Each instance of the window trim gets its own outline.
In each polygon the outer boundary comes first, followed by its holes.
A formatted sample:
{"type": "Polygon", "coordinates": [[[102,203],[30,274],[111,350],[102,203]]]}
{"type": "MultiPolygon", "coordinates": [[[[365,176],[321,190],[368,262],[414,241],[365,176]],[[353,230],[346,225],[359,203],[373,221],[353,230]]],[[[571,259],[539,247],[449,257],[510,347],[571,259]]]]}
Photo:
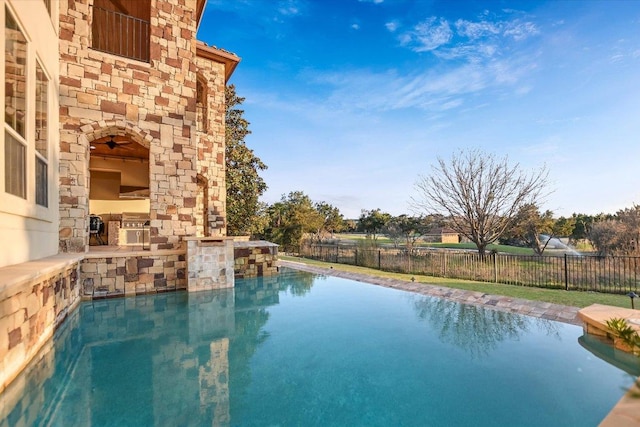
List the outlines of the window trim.
{"type": "Polygon", "coordinates": [[[49,206],[49,188],[51,180],[50,170],[51,146],[51,128],[50,124],[51,120],[51,78],[44,65],[42,60],[36,55],[34,70],[35,80],[33,85],[34,99],[33,124],[32,132],[33,136],[35,160],[34,161],[34,202],[39,206],[46,208],[49,206]],[[47,126],[45,130],[46,140],[45,155],[42,154],[38,148],[36,131],[38,130],[37,122],[38,104],[38,87],[40,83],[38,76],[38,67],[46,80],[46,112],[47,126]],[[46,172],[45,177],[44,196],[44,204],[39,203],[39,191],[38,172],[39,160],[43,163],[46,172]]]}
{"type": "Polygon", "coordinates": [[[7,134],[23,149],[22,160],[23,164],[20,165],[21,173],[9,181],[12,182],[22,181],[18,186],[20,189],[19,194],[14,192],[10,191],[6,177],[8,175],[7,166],[7,158],[5,157],[4,166],[5,171],[4,176],[4,185],[2,190],[5,194],[16,197],[24,201],[28,201],[29,195],[29,184],[28,173],[29,167],[28,156],[29,148],[27,142],[10,126],[5,123],[4,144],[3,156],[7,156],[6,152],[8,144],[7,138],[7,134]]]}
{"type": "MultiPolygon", "coordinates": [[[[7,4],[4,8],[3,30],[7,35],[7,21],[9,16],[12,19],[25,41],[25,64],[24,68],[25,82],[24,105],[23,135],[16,129],[14,128],[13,123],[8,123],[5,116],[4,123],[5,134],[9,133],[12,138],[23,146],[25,151],[22,175],[22,186],[24,189],[24,194],[16,194],[8,191],[6,179],[4,177],[7,173],[7,158],[4,162],[3,186],[0,190],[5,194],[27,202],[29,201],[29,190],[30,186],[29,171],[29,146],[30,126],[29,122],[30,106],[29,108],[30,98],[31,80],[30,76],[31,60],[30,58],[31,54],[32,44],[16,13],[11,10],[7,4]]],[[[4,93],[7,79],[6,73],[7,61],[5,48],[4,54],[3,75],[3,88],[4,108],[6,108],[6,93],[4,93]]],[[[5,138],[2,153],[6,153],[7,143],[5,138]]]]}
{"type": "MultiPolygon", "coordinates": [[[[5,160],[0,161],[0,197],[0,215],[5,215],[52,224],[58,219],[58,172],[57,167],[60,156],[55,144],[59,137],[59,127],[56,114],[59,107],[58,97],[58,89],[54,82],[57,80],[57,68],[59,64],[59,55],[57,47],[57,33],[53,27],[42,33],[33,28],[34,22],[41,22],[24,7],[24,3],[20,3],[16,6],[6,2],[3,8],[0,4],[0,20],[6,28],[6,14],[14,20],[26,40],[26,88],[25,135],[23,139],[5,120],[4,129],[27,149],[25,155],[26,199],[5,191],[5,160]],[[48,125],[47,130],[47,207],[36,203],[36,171],[35,122],[36,60],[48,81],[47,98],[48,125]],[[46,31],[51,31],[51,35],[47,35],[46,31]],[[29,33],[30,28],[35,34],[29,33]]],[[[0,141],[0,155],[4,156],[6,132],[0,141]]],[[[5,104],[5,85],[1,84],[0,91],[3,107],[5,104]]],[[[6,81],[5,64],[0,69],[0,80],[6,81]]],[[[38,2],[42,13],[46,13],[45,5],[38,2]]],[[[4,49],[1,58],[6,59],[4,49]]],[[[53,2],[56,11],[57,2],[53,2]]]]}

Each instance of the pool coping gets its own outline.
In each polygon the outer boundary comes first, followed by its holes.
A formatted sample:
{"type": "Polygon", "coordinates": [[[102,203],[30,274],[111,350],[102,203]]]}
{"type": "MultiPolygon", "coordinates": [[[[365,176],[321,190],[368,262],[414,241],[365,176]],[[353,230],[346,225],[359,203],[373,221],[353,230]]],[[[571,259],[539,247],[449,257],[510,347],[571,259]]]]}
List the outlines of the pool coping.
{"type": "MultiPolygon", "coordinates": [[[[488,294],[480,292],[462,290],[425,283],[418,283],[396,279],[373,276],[361,273],[347,272],[331,268],[312,266],[302,263],[284,260],[277,260],[280,266],[313,273],[338,277],[395,289],[441,298],[452,301],[479,306],[498,311],[522,314],[534,317],[557,321],[578,326],[584,326],[578,315],[579,308],[575,307],[488,294]]],[[[617,403],[599,425],[601,427],[640,427],[640,389],[638,385],[639,378],[636,383],[617,403]]]]}
{"type": "Polygon", "coordinates": [[[485,307],[493,310],[511,313],[517,313],[539,318],[557,321],[574,325],[582,326],[582,322],[578,315],[579,308],[544,302],[534,301],[489,294],[480,292],[455,289],[421,282],[417,283],[398,279],[373,276],[361,273],[347,272],[330,268],[312,266],[302,263],[284,260],[278,260],[280,266],[320,274],[334,276],[377,285],[445,299],[466,304],[485,307]]]}

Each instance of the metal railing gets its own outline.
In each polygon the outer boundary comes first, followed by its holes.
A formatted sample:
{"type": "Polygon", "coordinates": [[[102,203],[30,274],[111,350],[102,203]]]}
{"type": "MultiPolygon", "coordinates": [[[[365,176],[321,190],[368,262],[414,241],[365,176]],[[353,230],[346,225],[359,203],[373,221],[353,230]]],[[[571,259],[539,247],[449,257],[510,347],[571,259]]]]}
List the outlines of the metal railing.
{"type": "Polygon", "coordinates": [[[610,256],[605,257],[572,255],[554,256],[530,256],[496,253],[492,253],[481,256],[477,252],[442,250],[422,250],[412,254],[400,249],[366,249],[355,247],[328,245],[302,245],[300,255],[309,258],[329,262],[354,265],[401,273],[500,283],[515,285],[621,294],[640,291],[640,257],[610,256]]]}
{"type": "Polygon", "coordinates": [[[132,16],[109,10],[97,7],[93,7],[92,36],[92,48],[98,50],[120,56],[145,62],[149,62],[150,56],[150,22],[132,16]]]}

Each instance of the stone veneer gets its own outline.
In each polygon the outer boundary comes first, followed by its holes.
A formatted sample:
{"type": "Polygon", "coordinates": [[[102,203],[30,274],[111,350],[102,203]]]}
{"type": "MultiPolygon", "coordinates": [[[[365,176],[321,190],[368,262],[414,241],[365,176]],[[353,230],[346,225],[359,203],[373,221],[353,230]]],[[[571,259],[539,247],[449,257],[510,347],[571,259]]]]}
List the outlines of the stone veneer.
{"type": "Polygon", "coordinates": [[[4,389],[30,361],[52,336],[56,327],[62,323],[67,315],[80,302],[80,289],[78,277],[79,259],[69,256],[60,255],[0,269],[1,284],[0,291],[0,392],[4,389]]]}
{"type": "Polygon", "coordinates": [[[203,237],[198,238],[185,238],[187,245],[188,269],[187,274],[188,278],[187,289],[190,292],[205,290],[221,289],[234,287],[234,273],[233,268],[234,246],[232,237],[225,238],[203,237]]]}
{"type": "Polygon", "coordinates": [[[234,273],[236,278],[250,278],[262,276],[269,276],[277,274],[278,245],[267,241],[236,241],[234,244],[234,273]]]}
{"type": "Polygon", "coordinates": [[[186,255],[185,250],[179,251],[163,251],[151,254],[147,251],[139,251],[124,255],[117,255],[113,254],[105,255],[96,254],[86,255],[80,266],[82,282],[82,297],[87,298],[96,298],[124,296],[171,291],[186,289],[186,255]]]}
{"type": "Polygon", "coordinates": [[[150,215],[150,250],[181,248],[182,236],[203,236],[205,231],[205,220],[209,235],[225,235],[224,130],[224,104],[225,66],[221,63],[197,56],[196,40],[197,22],[197,0],[150,0],[150,62],[145,63],[91,49],[91,28],[93,0],[60,0],[60,197],[60,250],[64,252],[84,252],[88,246],[89,166],[91,140],[111,135],[124,136],[149,149],[150,215]],[[198,74],[207,84],[207,115],[203,129],[196,130],[196,83],[198,74]]]}

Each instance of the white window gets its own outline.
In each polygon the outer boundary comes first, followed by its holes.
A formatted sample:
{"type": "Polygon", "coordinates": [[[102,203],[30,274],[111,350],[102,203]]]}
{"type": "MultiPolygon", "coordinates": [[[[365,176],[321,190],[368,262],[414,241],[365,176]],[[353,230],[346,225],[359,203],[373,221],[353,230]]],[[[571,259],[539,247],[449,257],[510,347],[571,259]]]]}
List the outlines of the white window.
{"type": "Polygon", "coordinates": [[[4,149],[5,165],[5,191],[26,200],[27,196],[26,173],[27,169],[26,158],[27,144],[25,138],[27,83],[27,40],[9,10],[5,8],[5,145],[4,149]]]}
{"type": "Polygon", "coordinates": [[[40,61],[29,54],[30,43],[9,9],[5,7],[5,100],[4,153],[4,192],[23,199],[30,205],[36,204],[45,208],[49,206],[50,144],[50,94],[51,88],[50,79],[40,61]]]}
{"type": "Polygon", "coordinates": [[[34,128],[35,132],[36,163],[36,175],[35,179],[36,185],[36,204],[43,206],[48,207],[48,149],[49,144],[48,131],[48,121],[49,117],[48,110],[49,80],[40,64],[36,61],[36,67],[35,120],[35,124],[34,128]]]}

